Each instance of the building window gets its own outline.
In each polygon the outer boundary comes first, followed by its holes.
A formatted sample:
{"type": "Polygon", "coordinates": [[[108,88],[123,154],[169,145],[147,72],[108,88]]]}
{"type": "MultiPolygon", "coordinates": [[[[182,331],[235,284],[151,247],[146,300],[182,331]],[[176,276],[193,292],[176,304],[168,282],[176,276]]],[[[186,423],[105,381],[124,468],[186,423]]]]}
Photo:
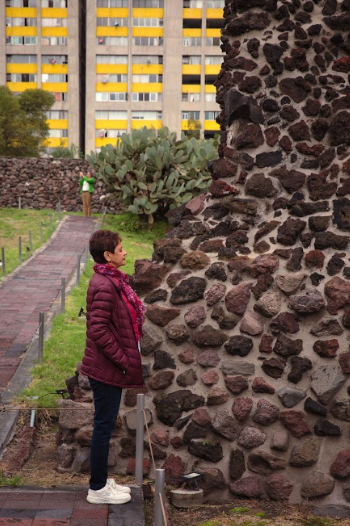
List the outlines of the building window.
{"type": "Polygon", "coordinates": [[[147,55],[149,56],[143,55],[134,55],[132,58],[132,63],[135,64],[139,64],[143,65],[148,64],[146,65],[155,64],[163,64],[163,58],[162,56],[152,55],[147,55]]]}
{"type": "Polygon", "coordinates": [[[67,18],[42,18],[41,21],[42,27],[67,27],[67,18]]]}
{"type": "Polygon", "coordinates": [[[219,116],[220,112],[221,111],[205,111],[205,120],[214,120],[219,116]]]}
{"type": "Polygon", "coordinates": [[[121,46],[127,46],[128,44],[128,38],[126,37],[98,37],[97,40],[97,45],[102,45],[121,46]]]}
{"type": "Polygon", "coordinates": [[[68,99],[68,94],[64,92],[52,92],[52,93],[54,96],[56,102],[65,101],[69,100],[68,99]]]}
{"type": "Polygon", "coordinates": [[[133,45],[140,46],[162,46],[163,44],[163,38],[161,37],[134,37],[133,40],[133,45]]]}
{"type": "Polygon", "coordinates": [[[42,60],[42,64],[48,64],[52,65],[59,64],[68,64],[68,59],[67,55],[55,55],[49,54],[51,55],[42,55],[41,60],[42,60]]]}
{"type": "Polygon", "coordinates": [[[183,46],[187,47],[190,46],[195,46],[193,47],[201,46],[201,37],[184,37],[183,40],[183,46]]]}
{"type": "Polygon", "coordinates": [[[201,97],[200,94],[201,93],[182,93],[182,101],[185,102],[200,102],[201,97]]]}
{"type": "Polygon", "coordinates": [[[117,138],[121,137],[122,133],[126,132],[125,131],[125,130],[116,129],[112,129],[106,130],[96,129],[95,132],[95,136],[101,138],[117,138]]]}
{"type": "Polygon", "coordinates": [[[207,0],[207,8],[224,8],[225,2],[225,0],[207,0]]]}
{"type": "Polygon", "coordinates": [[[161,120],[162,118],[162,112],[152,111],[132,111],[132,119],[135,120],[161,120]]]}
{"type": "Polygon", "coordinates": [[[203,4],[202,0],[184,0],[183,4],[183,8],[202,8],[203,4]]]}
{"type": "Polygon", "coordinates": [[[206,56],[205,59],[205,65],[221,65],[222,61],[222,57],[220,56],[206,56]]]}
{"type": "Polygon", "coordinates": [[[48,137],[53,138],[67,138],[68,136],[68,130],[66,129],[49,129],[48,133],[48,137]]]}
{"type": "Polygon", "coordinates": [[[163,8],[164,6],[164,0],[133,0],[132,4],[133,8],[163,8]]]}
{"type": "Polygon", "coordinates": [[[96,58],[96,63],[99,64],[128,64],[128,58],[127,56],[117,55],[97,55],[96,58]]]}
{"type": "Polygon", "coordinates": [[[97,8],[102,7],[109,8],[113,8],[128,7],[128,0],[97,0],[97,8]]]}
{"type": "Polygon", "coordinates": [[[151,83],[162,83],[162,75],[154,74],[134,74],[136,75],[132,75],[132,82],[135,83],[146,83],[144,84],[151,83]]]}
{"type": "Polygon", "coordinates": [[[7,74],[7,82],[37,82],[37,75],[35,74],[17,73],[13,73],[11,74],[7,74]]]}
{"type": "Polygon", "coordinates": [[[157,102],[162,101],[162,94],[160,93],[141,93],[135,92],[133,93],[132,94],[132,100],[135,102],[157,102]]]}
{"type": "Polygon", "coordinates": [[[10,8],[13,7],[37,7],[37,0],[6,0],[6,7],[10,8]]]}
{"type": "Polygon", "coordinates": [[[55,46],[59,45],[66,46],[67,44],[67,37],[42,37],[41,43],[45,46],[49,46],[53,45],[55,46]]]}
{"type": "Polygon", "coordinates": [[[64,120],[68,118],[68,111],[64,110],[51,110],[46,113],[47,119],[54,120],[64,120]]]}
{"type": "Polygon", "coordinates": [[[6,45],[37,45],[37,37],[25,37],[14,36],[10,37],[6,37],[6,45]]]}
{"type": "Polygon", "coordinates": [[[100,110],[96,110],[95,113],[95,119],[98,120],[127,120],[127,112],[125,111],[116,111],[100,110]]]}
{"type": "Polygon", "coordinates": [[[125,74],[99,74],[101,75],[97,75],[97,82],[101,82],[105,84],[109,82],[120,83],[124,82],[123,83],[127,82],[128,78],[129,77],[125,74]]]}
{"type": "Polygon", "coordinates": [[[183,111],[182,114],[182,120],[199,120],[200,118],[200,112],[198,111],[183,111]]]}
{"type": "Polygon", "coordinates": [[[128,19],[126,18],[109,18],[103,17],[105,18],[97,18],[97,20],[96,25],[102,27],[124,27],[128,26],[128,19]]]}
{"type": "Polygon", "coordinates": [[[214,93],[206,93],[205,96],[205,101],[208,102],[215,102],[216,100],[216,94],[214,93]]]}
{"type": "Polygon", "coordinates": [[[37,25],[37,19],[35,18],[21,18],[13,17],[11,18],[6,18],[6,26],[9,27],[36,27],[37,25]]]}
{"type": "Polygon", "coordinates": [[[42,83],[55,83],[59,82],[59,83],[63,82],[64,83],[68,82],[68,75],[64,74],[42,74],[42,83]]]}
{"type": "Polygon", "coordinates": [[[183,56],[182,59],[182,64],[187,65],[200,65],[201,63],[201,56],[199,55],[197,56],[183,56]]]}
{"type": "Polygon", "coordinates": [[[163,18],[134,18],[133,21],[133,26],[136,27],[163,27],[163,18]]]}
{"type": "Polygon", "coordinates": [[[118,102],[122,102],[127,100],[127,93],[119,92],[114,92],[110,93],[106,92],[96,92],[96,101],[99,102],[105,102],[109,101],[118,102]]]}
{"type": "Polygon", "coordinates": [[[36,64],[37,62],[37,56],[35,55],[23,55],[17,54],[19,55],[7,55],[6,58],[6,63],[23,64],[33,63],[36,64]]]}
{"type": "Polygon", "coordinates": [[[41,7],[44,8],[67,8],[67,0],[41,0],[41,7]]]}
{"type": "Polygon", "coordinates": [[[206,46],[219,46],[221,44],[221,40],[220,37],[207,37],[206,40],[206,46]]]}

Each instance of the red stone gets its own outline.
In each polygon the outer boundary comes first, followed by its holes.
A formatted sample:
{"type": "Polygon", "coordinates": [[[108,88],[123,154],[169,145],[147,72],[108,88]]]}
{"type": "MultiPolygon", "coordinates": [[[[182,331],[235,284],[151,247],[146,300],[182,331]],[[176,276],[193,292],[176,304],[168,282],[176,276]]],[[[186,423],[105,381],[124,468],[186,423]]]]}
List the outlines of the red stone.
{"type": "Polygon", "coordinates": [[[266,353],[271,353],[272,351],[272,347],[273,337],[266,334],[263,334],[259,345],[259,352],[266,353]]]}
{"type": "Polygon", "coordinates": [[[315,250],[308,252],[305,256],[305,265],[309,268],[315,267],[321,269],[323,266],[325,258],[325,256],[323,252],[319,250],[315,250]]]}

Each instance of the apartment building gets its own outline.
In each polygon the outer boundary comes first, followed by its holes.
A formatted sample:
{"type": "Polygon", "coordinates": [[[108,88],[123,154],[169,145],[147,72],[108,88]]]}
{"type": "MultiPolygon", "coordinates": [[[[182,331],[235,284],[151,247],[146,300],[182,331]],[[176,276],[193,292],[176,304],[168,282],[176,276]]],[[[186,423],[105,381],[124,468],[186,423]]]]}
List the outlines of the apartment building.
{"type": "Polygon", "coordinates": [[[215,120],[219,112],[213,84],[221,66],[220,34],[222,25],[224,0],[0,0],[0,45],[0,84],[6,84],[16,93],[35,86],[54,92],[56,101],[49,115],[50,135],[47,141],[48,147],[75,144],[88,152],[109,143],[115,143],[123,132],[147,126],[157,130],[163,125],[178,133],[200,128],[201,136],[212,137],[220,129],[215,120]]]}
{"type": "Polygon", "coordinates": [[[81,143],[83,132],[81,114],[81,88],[79,70],[81,26],[83,2],[65,0],[0,0],[0,85],[6,85],[13,91],[18,93],[31,88],[41,88],[54,94],[55,102],[48,116],[50,131],[46,143],[48,147],[67,146],[73,143],[77,145],[81,143]]]}

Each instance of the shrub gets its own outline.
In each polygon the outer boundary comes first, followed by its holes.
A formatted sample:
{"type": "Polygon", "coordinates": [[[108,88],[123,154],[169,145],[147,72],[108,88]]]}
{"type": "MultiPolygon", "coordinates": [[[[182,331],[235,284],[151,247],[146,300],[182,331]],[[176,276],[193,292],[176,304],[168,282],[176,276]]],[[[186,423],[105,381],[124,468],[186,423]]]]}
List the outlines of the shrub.
{"type": "Polygon", "coordinates": [[[208,169],[208,162],[217,158],[218,154],[212,140],[199,140],[182,135],[181,140],[177,140],[176,134],[171,132],[165,127],[158,131],[158,137],[154,130],[145,128],[133,131],[129,134],[124,133],[116,146],[110,145],[101,148],[101,153],[92,152],[86,158],[104,184],[106,191],[110,193],[111,197],[121,201],[124,209],[135,214],[147,214],[149,224],[153,224],[153,217],[156,213],[162,216],[169,210],[187,202],[200,193],[208,190],[211,179],[208,169]]]}

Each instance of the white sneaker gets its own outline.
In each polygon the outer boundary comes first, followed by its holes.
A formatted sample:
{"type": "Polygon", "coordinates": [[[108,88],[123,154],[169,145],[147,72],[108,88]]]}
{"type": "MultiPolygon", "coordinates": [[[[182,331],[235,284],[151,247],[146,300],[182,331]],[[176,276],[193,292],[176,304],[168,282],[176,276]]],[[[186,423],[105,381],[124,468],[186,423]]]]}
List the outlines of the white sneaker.
{"type": "Polygon", "coordinates": [[[111,487],[110,485],[106,484],[106,486],[99,490],[95,490],[89,489],[88,494],[86,499],[88,503],[99,504],[123,504],[129,502],[131,499],[131,495],[127,493],[123,492],[118,492],[111,487]]]}
{"type": "Polygon", "coordinates": [[[122,493],[130,494],[131,493],[131,489],[129,487],[120,485],[117,484],[114,479],[110,478],[108,479],[107,480],[107,486],[111,487],[115,491],[122,493]]]}

